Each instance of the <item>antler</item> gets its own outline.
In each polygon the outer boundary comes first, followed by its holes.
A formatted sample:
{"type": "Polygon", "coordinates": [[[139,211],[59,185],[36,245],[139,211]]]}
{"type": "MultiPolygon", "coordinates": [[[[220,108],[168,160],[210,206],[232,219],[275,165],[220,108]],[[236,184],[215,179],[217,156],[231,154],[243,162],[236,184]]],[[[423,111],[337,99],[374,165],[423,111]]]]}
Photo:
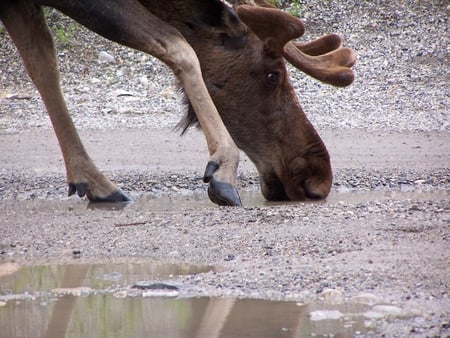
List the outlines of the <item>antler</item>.
{"type": "Polygon", "coordinates": [[[355,76],[353,71],[350,67],[354,65],[356,58],[355,54],[351,49],[341,47],[325,54],[311,55],[305,53],[299,48],[292,43],[289,43],[284,46],[283,55],[292,65],[309,75],[323,82],[342,87],[350,85],[354,80],[355,76]]]}
{"type": "Polygon", "coordinates": [[[334,34],[327,35],[307,43],[295,43],[290,41],[303,35],[305,28],[303,23],[298,19],[278,9],[258,7],[243,5],[237,8],[237,13],[240,19],[265,43],[267,48],[271,50],[280,52],[292,65],[309,75],[323,82],[341,87],[350,85],[354,79],[354,73],[351,68],[356,61],[356,55],[351,49],[342,47],[342,40],[338,35],[334,34]]]}
{"type": "Polygon", "coordinates": [[[342,40],[340,36],[336,34],[330,34],[321,37],[309,42],[291,42],[304,53],[313,56],[321,55],[330,52],[339,48],[342,46],[342,40]]]}
{"type": "Polygon", "coordinates": [[[289,15],[287,17],[280,15],[281,11],[275,8],[258,7],[247,5],[242,5],[237,7],[237,13],[239,17],[265,44],[268,49],[275,51],[281,51],[288,42],[303,35],[305,31],[305,27],[302,22],[289,15]]]}

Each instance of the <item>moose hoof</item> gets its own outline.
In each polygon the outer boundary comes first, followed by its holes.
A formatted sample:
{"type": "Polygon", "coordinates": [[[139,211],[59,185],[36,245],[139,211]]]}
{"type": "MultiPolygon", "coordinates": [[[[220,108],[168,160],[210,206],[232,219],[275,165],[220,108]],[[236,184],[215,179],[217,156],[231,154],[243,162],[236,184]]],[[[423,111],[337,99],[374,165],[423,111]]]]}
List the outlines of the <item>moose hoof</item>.
{"type": "Polygon", "coordinates": [[[85,183],[79,183],[75,184],[73,183],[69,183],[69,196],[73,195],[73,194],[77,193],[79,197],[87,196],[90,202],[105,202],[114,203],[129,202],[130,198],[124,193],[118,189],[112,193],[104,197],[101,197],[93,195],[88,188],[88,185],[85,183]]]}
{"type": "Polygon", "coordinates": [[[241,200],[237,190],[234,186],[228,183],[219,181],[214,178],[212,178],[209,183],[208,191],[208,195],[211,201],[221,206],[242,206],[241,200]]]}

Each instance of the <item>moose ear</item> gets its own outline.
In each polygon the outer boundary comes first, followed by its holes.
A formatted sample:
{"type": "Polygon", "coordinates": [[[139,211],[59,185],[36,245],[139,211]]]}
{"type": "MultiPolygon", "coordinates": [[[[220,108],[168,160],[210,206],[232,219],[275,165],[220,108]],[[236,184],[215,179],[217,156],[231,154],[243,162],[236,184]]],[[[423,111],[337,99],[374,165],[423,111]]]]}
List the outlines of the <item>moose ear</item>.
{"type": "Polygon", "coordinates": [[[238,16],[264,43],[269,50],[278,52],[282,52],[286,43],[303,35],[305,30],[304,24],[298,19],[290,15],[275,8],[270,8],[258,7],[247,5],[242,5],[237,7],[237,12],[238,16]]]}
{"type": "Polygon", "coordinates": [[[186,25],[197,31],[202,31],[204,35],[218,35],[222,41],[222,45],[227,49],[238,49],[242,48],[246,45],[248,29],[246,25],[240,20],[234,10],[224,2],[220,1],[216,1],[194,0],[196,5],[191,8],[192,10],[186,18],[186,25]]]}

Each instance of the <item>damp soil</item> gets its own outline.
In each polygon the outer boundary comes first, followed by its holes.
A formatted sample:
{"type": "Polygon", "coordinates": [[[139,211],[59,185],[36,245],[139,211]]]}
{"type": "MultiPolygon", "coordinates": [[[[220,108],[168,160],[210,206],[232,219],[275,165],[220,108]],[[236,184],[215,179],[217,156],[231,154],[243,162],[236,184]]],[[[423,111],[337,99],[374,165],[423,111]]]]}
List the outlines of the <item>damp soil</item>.
{"type": "MultiPolygon", "coordinates": [[[[232,337],[237,328],[279,332],[279,336],[303,336],[305,332],[323,334],[404,336],[449,335],[449,170],[447,166],[450,142],[448,132],[416,133],[344,131],[324,130],[323,134],[332,157],[335,177],[331,193],[325,201],[309,201],[298,203],[268,203],[260,195],[258,175],[252,164],[242,154],[239,182],[244,208],[217,207],[208,200],[201,174],[205,160],[203,135],[194,131],[183,139],[168,131],[111,130],[106,132],[83,131],[83,136],[98,164],[134,199],[131,203],[120,205],[91,204],[77,197],[68,197],[59,151],[50,130],[42,130],[0,135],[3,164],[0,194],[2,235],[0,241],[0,257],[3,264],[16,264],[24,270],[11,271],[0,278],[2,310],[6,314],[21,313],[14,325],[26,328],[20,320],[34,314],[43,323],[50,323],[53,309],[67,302],[74,310],[69,335],[91,325],[85,308],[92,304],[119,312],[139,306],[144,311],[167,310],[166,324],[173,329],[171,336],[194,336],[216,306],[230,311],[218,337],[232,337]],[[94,266],[105,265],[120,273],[120,265],[143,264],[143,274],[150,274],[149,262],[160,264],[190,264],[215,267],[201,271],[151,277],[150,281],[176,285],[181,293],[175,297],[165,294],[154,300],[118,292],[132,286],[131,280],[123,279],[119,289],[104,293],[112,286],[104,287],[100,295],[93,291],[70,296],[50,293],[47,300],[36,298],[33,293],[54,288],[65,289],[63,284],[18,290],[26,299],[7,297],[12,287],[3,287],[5,278],[30,271],[38,271],[40,265],[70,264],[94,266]],[[259,324],[242,325],[243,313],[255,314],[245,322],[254,321],[259,324]],[[104,135],[111,152],[97,149],[104,135]],[[181,327],[179,316],[185,312],[191,315],[181,327]],[[354,137],[363,134],[355,144],[354,137]]],[[[149,323],[141,321],[136,330],[147,332],[149,323]]],[[[52,267],[50,276],[63,267],[52,267]]],[[[27,283],[36,278],[29,276],[27,283]]]]}

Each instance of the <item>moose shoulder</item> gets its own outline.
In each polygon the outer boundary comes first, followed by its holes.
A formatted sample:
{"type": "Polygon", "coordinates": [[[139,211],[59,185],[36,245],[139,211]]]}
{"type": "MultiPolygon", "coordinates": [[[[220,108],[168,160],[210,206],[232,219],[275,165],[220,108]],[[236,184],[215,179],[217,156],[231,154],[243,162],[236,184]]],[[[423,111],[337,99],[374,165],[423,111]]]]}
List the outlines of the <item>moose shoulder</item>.
{"type": "Polygon", "coordinates": [[[204,176],[210,199],[220,205],[241,205],[236,185],[239,146],[255,164],[260,174],[262,193],[268,200],[302,200],[306,198],[326,198],[333,182],[329,156],[324,144],[302,110],[289,79],[285,64],[285,59],[305,73],[321,81],[338,86],[350,85],[354,77],[351,67],[356,59],[352,50],[343,47],[339,36],[332,34],[307,43],[294,42],[306,29],[301,21],[273,7],[264,1],[176,0],[159,1],[153,0],[58,0],[4,0],[0,5],[0,17],[19,52],[30,77],[38,89],[48,112],[60,145],[65,163],[70,195],[86,196],[92,201],[128,202],[128,197],[98,170],[84,148],[68,112],[60,87],[58,69],[53,42],[41,6],[54,7],[93,31],[111,40],[154,56],[170,67],[179,80],[189,101],[188,113],[182,123],[185,131],[192,124],[199,123],[205,135],[210,157],[204,176]]]}

